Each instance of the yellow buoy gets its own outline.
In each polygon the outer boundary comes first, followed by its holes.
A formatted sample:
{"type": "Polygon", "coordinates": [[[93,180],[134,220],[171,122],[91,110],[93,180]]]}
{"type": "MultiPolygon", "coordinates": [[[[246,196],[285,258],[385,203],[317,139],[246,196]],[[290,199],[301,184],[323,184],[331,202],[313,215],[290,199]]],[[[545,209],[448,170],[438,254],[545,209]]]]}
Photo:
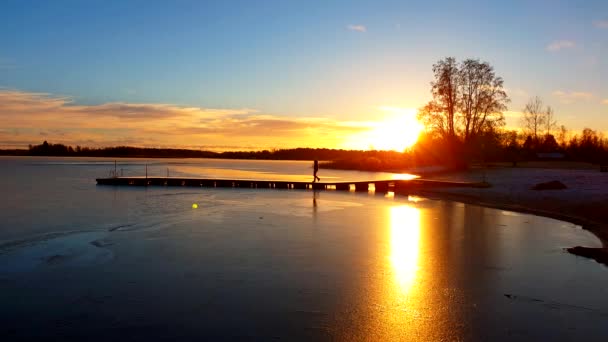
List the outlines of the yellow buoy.
{"type": "Polygon", "coordinates": [[[193,205],[192,203],[192,208],[195,209],[199,208],[198,207],[198,204],[194,203],[193,205]]]}

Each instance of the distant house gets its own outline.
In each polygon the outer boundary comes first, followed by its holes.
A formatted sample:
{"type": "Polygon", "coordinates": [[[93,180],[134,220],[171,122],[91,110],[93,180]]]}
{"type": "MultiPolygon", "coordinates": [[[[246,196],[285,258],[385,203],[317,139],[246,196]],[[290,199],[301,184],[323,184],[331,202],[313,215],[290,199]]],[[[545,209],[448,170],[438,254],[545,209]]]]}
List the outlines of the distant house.
{"type": "Polygon", "coordinates": [[[537,158],[540,159],[547,159],[556,160],[563,159],[565,158],[565,154],[560,152],[550,152],[546,153],[536,153],[537,158]]]}

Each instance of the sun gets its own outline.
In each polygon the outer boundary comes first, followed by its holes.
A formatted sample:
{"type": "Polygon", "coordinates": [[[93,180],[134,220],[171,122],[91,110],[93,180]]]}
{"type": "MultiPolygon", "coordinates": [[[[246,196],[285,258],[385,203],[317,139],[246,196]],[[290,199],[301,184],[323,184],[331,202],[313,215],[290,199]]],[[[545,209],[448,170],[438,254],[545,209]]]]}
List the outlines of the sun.
{"type": "Polygon", "coordinates": [[[423,127],[416,118],[417,110],[412,108],[379,107],[385,113],[383,121],[370,123],[371,129],[366,132],[357,134],[351,138],[348,144],[350,148],[370,150],[390,150],[402,152],[415,144],[423,127]]]}

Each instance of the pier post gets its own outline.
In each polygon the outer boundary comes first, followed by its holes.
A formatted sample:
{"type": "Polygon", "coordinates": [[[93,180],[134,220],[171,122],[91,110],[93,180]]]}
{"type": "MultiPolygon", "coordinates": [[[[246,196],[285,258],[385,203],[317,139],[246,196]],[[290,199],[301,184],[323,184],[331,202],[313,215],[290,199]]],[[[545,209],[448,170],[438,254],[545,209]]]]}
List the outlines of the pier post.
{"type": "Polygon", "coordinates": [[[360,192],[365,192],[369,191],[369,184],[367,183],[355,183],[355,191],[360,192]]]}
{"type": "Polygon", "coordinates": [[[375,182],[374,185],[376,194],[377,193],[384,193],[388,192],[389,186],[388,182],[375,182]]]}
{"type": "Polygon", "coordinates": [[[406,181],[395,181],[394,186],[394,193],[397,194],[404,195],[408,195],[410,191],[410,187],[411,183],[409,183],[406,181]]]}
{"type": "Polygon", "coordinates": [[[325,184],[321,183],[315,183],[317,182],[313,183],[312,184],[312,189],[315,190],[324,190],[325,188],[325,184]]]}
{"type": "Polygon", "coordinates": [[[294,183],[293,186],[294,189],[307,189],[307,183],[297,182],[299,183],[294,183]]]}
{"type": "Polygon", "coordinates": [[[349,191],[350,189],[350,184],[346,183],[338,183],[334,186],[336,186],[336,190],[345,191],[349,191]]]}

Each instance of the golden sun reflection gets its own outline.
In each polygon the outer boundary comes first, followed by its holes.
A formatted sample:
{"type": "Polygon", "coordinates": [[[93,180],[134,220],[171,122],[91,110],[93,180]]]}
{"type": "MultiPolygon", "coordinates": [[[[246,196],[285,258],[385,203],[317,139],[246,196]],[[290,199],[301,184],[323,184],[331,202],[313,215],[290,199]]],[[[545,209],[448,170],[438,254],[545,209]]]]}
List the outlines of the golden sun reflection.
{"type": "Polygon", "coordinates": [[[400,206],[390,208],[390,238],[391,252],[390,259],[395,275],[395,280],[400,289],[403,294],[407,293],[415,282],[418,269],[421,221],[420,216],[420,211],[416,208],[408,206],[400,206]]]}
{"type": "Polygon", "coordinates": [[[418,178],[420,178],[421,177],[416,175],[405,173],[401,173],[403,174],[394,174],[390,177],[394,180],[410,180],[418,178]]]}

